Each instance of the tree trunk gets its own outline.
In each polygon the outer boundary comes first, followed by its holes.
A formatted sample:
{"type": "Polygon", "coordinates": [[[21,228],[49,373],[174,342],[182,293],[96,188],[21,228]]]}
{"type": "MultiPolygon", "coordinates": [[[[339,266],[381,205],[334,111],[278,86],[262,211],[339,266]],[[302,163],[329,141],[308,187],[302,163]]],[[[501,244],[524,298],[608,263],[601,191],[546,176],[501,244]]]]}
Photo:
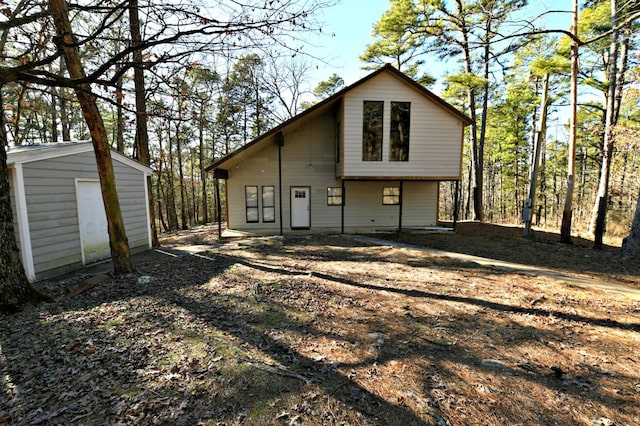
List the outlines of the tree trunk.
{"type": "Polygon", "coordinates": [[[606,106],[606,112],[604,152],[600,175],[600,182],[596,199],[596,203],[594,207],[595,217],[594,248],[601,249],[603,245],[603,237],[605,230],[609,191],[610,170],[614,151],[614,129],[616,122],[616,103],[615,98],[616,92],[616,85],[618,78],[617,73],[618,51],[618,31],[616,28],[618,23],[617,14],[617,0],[611,0],[612,25],[614,29],[611,36],[611,42],[609,52],[609,64],[608,75],[609,85],[607,93],[606,106]]]}
{"type": "Polygon", "coordinates": [[[543,82],[540,117],[539,121],[537,137],[533,149],[532,162],[530,172],[530,182],[528,198],[528,203],[525,207],[523,215],[525,223],[524,233],[524,237],[533,237],[533,233],[531,229],[533,217],[533,213],[536,202],[536,188],[538,171],[543,142],[546,137],[546,125],[548,106],[549,74],[546,72],[543,82]]]}
{"type": "MultiPolygon", "coordinates": [[[[62,140],[63,142],[71,140],[70,124],[69,120],[68,111],[68,106],[66,89],[61,87],[58,89],[58,93],[60,100],[59,104],[60,106],[60,120],[62,135],[62,140]]],[[[66,66],[63,58],[61,56],[60,60],[60,64],[59,75],[64,78],[66,71],[66,66]]]]}
{"type": "MultiPolygon", "coordinates": [[[[148,138],[147,117],[147,109],[145,91],[143,61],[142,50],[137,49],[133,51],[134,74],[134,80],[136,107],[136,133],[135,137],[137,157],[140,162],[147,166],[151,166],[151,163],[148,138]]],[[[138,6],[138,0],[130,0],[129,13],[131,41],[134,46],[141,44],[141,36],[138,6]]],[[[153,206],[153,200],[152,181],[151,176],[147,176],[147,185],[152,243],[154,247],[159,246],[153,206]]]]}
{"type": "Polygon", "coordinates": [[[173,149],[173,145],[170,133],[170,121],[167,126],[168,132],[168,153],[169,171],[168,175],[169,199],[165,201],[165,207],[167,211],[167,216],[170,229],[173,230],[179,229],[176,208],[176,199],[174,178],[175,174],[174,170],[173,149]]]}
{"type": "Polygon", "coordinates": [[[7,141],[4,122],[4,110],[1,97],[1,86],[0,89],[0,242],[0,298],[0,311],[16,311],[23,305],[51,299],[35,290],[29,283],[21,261],[13,224],[13,216],[11,205],[9,183],[9,172],[7,164],[7,154],[5,148],[7,141]]]}
{"type": "MultiPolygon", "coordinates": [[[[74,89],[90,132],[97,164],[102,194],[108,225],[108,231],[110,239],[111,256],[115,274],[125,274],[133,272],[129,246],[121,213],[110,149],[106,129],[96,102],[96,97],[92,92],[89,84],[82,82],[76,85],[74,89]]],[[[68,16],[68,9],[64,0],[50,0],[49,4],[58,37],[57,46],[64,56],[69,74],[72,79],[79,80],[86,78],[84,72],[68,16]]]]}
{"type": "Polygon", "coordinates": [[[640,254],[640,193],[638,196],[635,213],[631,229],[629,234],[623,241],[621,252],[621,257],[623,260],[632,259],[637,259],[640,254]]]}
{"type": "Polygon", "coordinates": [[[115,85],[116,95],[116,150],[121,153],[124,153],[124,133],[125,125],[124,121],[123,102],[124,95],[123,94],[123,80],[120,76],[116,81],[116,87],[115,85]]]}
{"type": "Polygon", "coordinates": [[[178,164],[179,179],[180,191],[181,213],[181,229],[185,230],[188,228],[187,217],[187,206],[185,198],[184,176],[182,154],[181,138],[179,126],[178,124],[176,127],[176,149],[178,164]]]}
{"type": "Polygon", "coordinates": [[[55,143],[59,142],[58,127],[58,120],[57,99],[56,92],[55,88],[51,88],[51,142],[55,143]]]}
{"type": "MultiPolygon", "coordinates": [[[[578,52],[579,46],[577,41],[573,40],[571,48],[571,98],[570,102],[571,106],[569,147],[568,158],[568,170],[566,196],[563,210],[560,241],[567,244],[571,243],[572,202],[575,183],[575,160],[577,129],[577,96],[578,52]]],[[[572,32],[577,38],[578,34],[578,0],[574,0],[573,9],[573,17],[572,32]]]]}
{"type": "Polygon", "coordinates": [[[207,174],[205,170],[204,160],[205,154],[204,133],[205,117],[204,119],[205,106],[205,102],[201,101],[200,107],[199,134],[199,158],[200,172],[201,188],[202,200],[203,222],[205,224],[209,222],[207,192],[206,178],[207,174]]]}

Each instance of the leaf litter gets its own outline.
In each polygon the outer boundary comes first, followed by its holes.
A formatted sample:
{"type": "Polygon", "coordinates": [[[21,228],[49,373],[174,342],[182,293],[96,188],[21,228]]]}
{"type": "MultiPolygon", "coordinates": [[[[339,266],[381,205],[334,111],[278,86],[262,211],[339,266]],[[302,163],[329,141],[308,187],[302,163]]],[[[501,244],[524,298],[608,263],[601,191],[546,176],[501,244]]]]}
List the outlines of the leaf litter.
{"type": "Polygon", "coordinates": [[[268,237],[233,241],[193,254],[139,264],[137,274],[116,278],[81,274],[41,283],[57,300],[13,315],[2,315],[0,326],[0,424],[50,424],[321,425],[603,424],[622,425],[640,424],[640,310],[637,301],[568,285],[545,277],[501,271],[405,248],[368,245],[345,237],[320,235],[311,237],[268,237]]]}

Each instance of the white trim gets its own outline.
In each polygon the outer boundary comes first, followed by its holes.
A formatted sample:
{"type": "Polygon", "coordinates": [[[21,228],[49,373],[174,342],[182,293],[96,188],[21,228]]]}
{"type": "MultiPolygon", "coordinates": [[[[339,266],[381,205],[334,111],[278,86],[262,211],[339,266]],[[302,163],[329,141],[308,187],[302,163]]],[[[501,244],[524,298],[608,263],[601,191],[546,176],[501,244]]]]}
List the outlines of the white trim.
{"type": "Polygon", "coordinates": [[[22,164],[16,164],[13,168],[14,174],[13,184],[16,213],[19,231],[20,249],[23,266],[28,279],[33,282],[36,278],[34,265],[29,222],[24,184],[24,180],[22,164]]]}
{"type": "Polygon", "coordinates": [[[150,167],[148,167],[117,152],[112,150],[111,152],[112,156],[112,160],[118,161],[137,170],[141,172],[146,176],[148,175],[152,175],[153,171],[150,167]]]}
{"type": "Polygon", "coordinates": [[[145,209],[147,221],[148,243],[148,248],[151,249],[152,247],[152,242],[151,221],[150,210],[149,199],[148,182],[146,174],[143,178],[144,182],[145,202],[145,209]]]}
{"type": "Polygon", "coordinates": [[[291,229],[311,229],[311,186],[290,186],[290,225],[291,229]],[[293,201],[296,199],[295,194],[297,190],[302,190],[305,194],[303,203],[293,201]],[[294,219],[303,219],[305,223],[299,224],[294,224],[294,219]]]}

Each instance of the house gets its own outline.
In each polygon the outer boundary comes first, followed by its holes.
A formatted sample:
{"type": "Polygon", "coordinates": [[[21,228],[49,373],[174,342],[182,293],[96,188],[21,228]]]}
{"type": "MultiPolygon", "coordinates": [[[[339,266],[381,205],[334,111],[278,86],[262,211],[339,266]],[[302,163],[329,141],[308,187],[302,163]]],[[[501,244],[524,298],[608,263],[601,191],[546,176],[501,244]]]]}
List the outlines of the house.
{"type": "MultiPolygon", "coordinates": [[[[110,257],[110,251],[106,217],[102,200],[96,161],[91,142],[83,142],[11,147],[7,154],[12,207],[14,218],[14,227],[22,261],[28,278],[32,281],[45,279],[110,257]]],[[[151,248],[151,236],[147,192],[147,177],[152,173],[151,169],[116,152],[112,152],[113,165],[125,228],[131,251],[141,251],[151,248]]]]}
{"type": "Polygon", "coordinates": [[[457,180],[461,177],[462,151],[465,126],[471,122],[468,117],[390,65],[387,65],[262,135],[207,167],[218,178],[226,181],[227,228],[265,234],[299,232],[362,232],[378,230],[397,230],[436,226],[438,220],[439,182],[457,180]]]}

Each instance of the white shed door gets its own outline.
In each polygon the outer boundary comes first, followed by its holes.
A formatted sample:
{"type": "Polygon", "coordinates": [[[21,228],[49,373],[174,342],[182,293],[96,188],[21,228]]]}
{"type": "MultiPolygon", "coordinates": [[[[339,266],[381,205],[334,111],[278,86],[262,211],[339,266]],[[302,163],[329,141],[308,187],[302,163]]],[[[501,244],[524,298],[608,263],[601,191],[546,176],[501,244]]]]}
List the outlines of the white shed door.
{"type": "Polygon", "coordinates": [[[82,251],[83,263],[88,264],[96,262],[110,257],[110,250],[107,220],[101,193],[100,184],[98,181],[76,181],[76,187],[78,210],[78,217],[82,251]]]}
{"type": "Polygon", "coordinates": [[[310,187],[291,187],[291,228],[310,228],[310,187]]]}

